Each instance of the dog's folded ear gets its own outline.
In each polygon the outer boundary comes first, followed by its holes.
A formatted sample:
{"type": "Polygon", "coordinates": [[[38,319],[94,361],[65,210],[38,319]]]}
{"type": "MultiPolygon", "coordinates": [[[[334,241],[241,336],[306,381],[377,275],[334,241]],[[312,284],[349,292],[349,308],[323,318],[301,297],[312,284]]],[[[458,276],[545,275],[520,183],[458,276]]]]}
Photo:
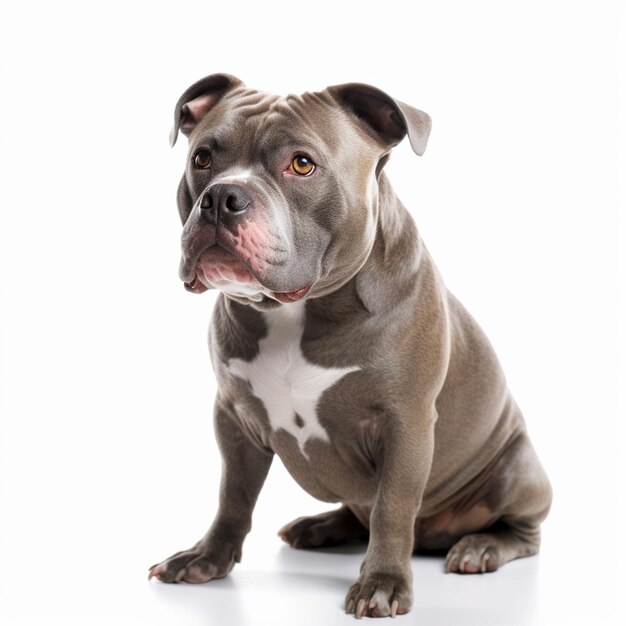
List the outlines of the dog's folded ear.
{"type": "Polygon", "coordinates": [[[379,140],[389,147],[396,145],[408,134],[411,147],[416,154],[421,156],[425,150],[431,128],[431,119],[429,115],[413,107],[396,100],[377,88],[365,84],[355,83],[331,86],[327,89],[337,101],[363,121],[379,140]]]}
{"type": "Polygon", "coordinates": [[[189,87],[182,95],[176,104],[174,116],[174,124],[169,137],[171,147],[175,145],[179,130],[187,137],[209,111],[222,98],[225,93],[238,86],[243,86],[243,82],[234,76],[226,74],[212,74],[198,81],[189,87]]]}

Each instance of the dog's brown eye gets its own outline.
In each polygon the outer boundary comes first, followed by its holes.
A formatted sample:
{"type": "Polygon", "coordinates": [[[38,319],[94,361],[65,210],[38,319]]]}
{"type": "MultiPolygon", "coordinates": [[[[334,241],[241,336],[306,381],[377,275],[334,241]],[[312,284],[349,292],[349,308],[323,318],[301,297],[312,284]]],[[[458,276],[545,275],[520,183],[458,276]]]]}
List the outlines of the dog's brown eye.
{"type": "Polygon", "coordinates": [[[298,155],[292,160],[291,167],[292,171],[297,174],[301,176],[306,176],[311,174],[315,170],[315,165],[310,158],[304,155],[298,155]]]}
{"type": "Polygon", "coordinates": [[[211,164],[211,156],[208,150],[200,150],[195,154],[194,159],[194,164],[197,169],[208,169],[211,164]]]}

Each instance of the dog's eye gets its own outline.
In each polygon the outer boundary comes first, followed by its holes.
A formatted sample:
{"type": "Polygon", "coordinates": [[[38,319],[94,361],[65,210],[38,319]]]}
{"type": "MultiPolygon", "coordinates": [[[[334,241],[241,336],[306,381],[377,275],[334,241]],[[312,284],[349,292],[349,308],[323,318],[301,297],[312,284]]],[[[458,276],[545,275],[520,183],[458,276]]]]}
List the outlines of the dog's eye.
{"type": "Polygon", "coordinates": [[[211,155],[209,151],[205,150],[199,150],[194,156],[193,162],[196,168],[205,170],[209,168],[211,164],[211,155]]]}
{"type": "Polygon", "coordinates": [[[292,171],[296,174],[303,176],[307,176],[311,174],[315,169],[315,165],[310,158],[304,155],[298,155],[292,160],[291,167],[292,171]]]}

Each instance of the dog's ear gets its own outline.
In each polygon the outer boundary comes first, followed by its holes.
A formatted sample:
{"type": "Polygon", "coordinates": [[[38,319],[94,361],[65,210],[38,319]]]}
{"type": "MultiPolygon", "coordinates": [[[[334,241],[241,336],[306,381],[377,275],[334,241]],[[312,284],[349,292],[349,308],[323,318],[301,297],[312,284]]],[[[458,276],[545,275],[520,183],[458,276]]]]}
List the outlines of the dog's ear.
{"type": "Polygon", "coordinates": [[[431,128],[431,119],[429,115],[413,107],[396,100],[377,88],[365,84],[355,83],[349,83],[330,87],[327,89],[337,101],[364,122],[374,133],[376,137],[390,147],[396,145],[408,134],[411,147],[416,154],[422,156],[425,150],[431,128]]]}
{"type": "Polygon", "coordinates": [[[175,145],[179,130],[187,137],[195,127],[201,121],[211,108],[213,108],[225,93],[237,86],[243,86],[243,82],[236,77],[226,74],[212,74],[196,82],[183,93],[176,104],[174,116],[174,124],[169,137],[171,147],[175,145]]]}

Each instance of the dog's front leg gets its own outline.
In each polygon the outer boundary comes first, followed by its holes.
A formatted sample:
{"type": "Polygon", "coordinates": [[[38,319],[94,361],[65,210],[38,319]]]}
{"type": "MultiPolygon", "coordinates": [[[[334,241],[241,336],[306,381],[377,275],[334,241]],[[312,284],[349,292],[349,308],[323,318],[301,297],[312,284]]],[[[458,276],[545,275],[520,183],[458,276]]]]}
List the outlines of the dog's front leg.
{"type": "Polygon", "coordinates": [[[149,578],[156,577],[163,582],[179,582],[200,583],[226,576],[240,559],[243,541],[250,529],[253,509],[272,462],[273,453],[254,444],[243,431],[227,402],[218,397],[215,406],[215,432],[222,458],[222,475],[220,487],[219,507],[215,520],[206,534],[193,548],[175,554],[164,561],[150,568],[149,578]]]}
{"type": "Polygon", "coordinates": [[[358,619],[366,615],[375,617],[396,615],[408,612],[412,604],[412,577],[410,560],[414,544],[414,524],[421,502],[432,460],[434,442],[434,409],[427,414],[433,416],[423,420],[416,426],[412,419],[394,419],[388,423],[388,429],[385,434],[380,458],[376,462],[379,467],[380,477],[377,495],[370,516],[370,539],[359,577],[349,590],[346,599],[346,612],[355,614],[358,619]]]}

